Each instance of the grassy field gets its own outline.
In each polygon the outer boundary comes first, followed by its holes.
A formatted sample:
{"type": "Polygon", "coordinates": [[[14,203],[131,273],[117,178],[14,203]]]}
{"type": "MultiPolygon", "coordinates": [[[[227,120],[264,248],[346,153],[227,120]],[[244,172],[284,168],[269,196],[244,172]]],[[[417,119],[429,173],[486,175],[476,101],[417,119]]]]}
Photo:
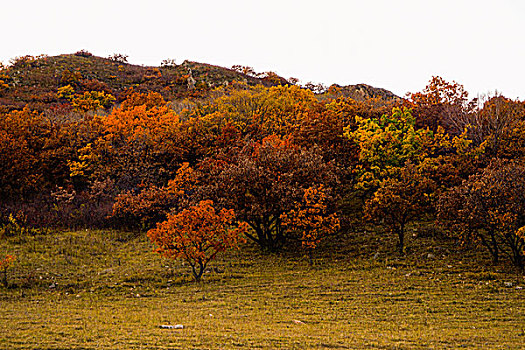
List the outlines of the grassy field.
{"type": "Polygon", "coordinates": [[[336,241],[319,252],[314,266],[309,266],[306,258],[288,253],[264,254],[248,244],[240,250],[228,253],[212,264],[202,283],[192,283],[187,266],[161,258],[152,252],[152,247],[143,234],[101,231],[77,231],[27,237],[13,237],[0,241],[0,253],[14,253],[18,257],[14,267],[9,273],[10,288],[0,287],[0,348],[5,349],[415,349],[525,349],[525,281],[523,276],[501,266],[490,266],[485,257],[455,249],[452,242],[436,243],[432,237],[420,238],[411,237],[409,253],[403,258],[396,257],[390,239],[378,233],[363,233],[336,241]],[[184,329],[163,329],[158,326],[183,324],[184,329]]]}

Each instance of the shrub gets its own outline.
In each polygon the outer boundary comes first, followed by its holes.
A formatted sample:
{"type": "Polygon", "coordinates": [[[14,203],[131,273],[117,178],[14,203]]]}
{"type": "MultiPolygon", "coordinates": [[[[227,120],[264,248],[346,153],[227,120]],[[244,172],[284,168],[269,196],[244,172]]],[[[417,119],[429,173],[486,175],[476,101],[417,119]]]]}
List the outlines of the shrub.
{"type": "Polygon", "coordinates": [[[116,53],[108,57],[111,60],[115,62],[121,63],[125,63],[129,62],[127,60],[129,56],[124,54],[116,53]]]}
{"type": "Polygon", "coordinates": [[[16,259],[15,256],[11,255],[6,255],[4,259],[0,260],[0,269],[3,273],[3,283],[6,288],[8,285],[7,274],[7,270],[11,267],[13,263],[16,259]]]}
{"type": "Polygon", "coordinates": [[[88,57],[92,57],[93,55],[93,54],[85,50],[81,50],[74,53],[75,56],[83,57],[87,58],[88,57]]]}

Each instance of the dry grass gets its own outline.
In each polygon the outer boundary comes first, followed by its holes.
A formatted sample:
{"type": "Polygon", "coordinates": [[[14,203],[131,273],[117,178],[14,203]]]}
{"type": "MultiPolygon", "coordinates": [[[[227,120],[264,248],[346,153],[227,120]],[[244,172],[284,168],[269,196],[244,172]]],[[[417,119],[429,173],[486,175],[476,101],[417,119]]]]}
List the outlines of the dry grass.
{"type": "Polygon", "coordinates": [[[351,349],[521,349],[525,347],[525,304],[523,276],[504,271],[501,267],[480,267],[480,258],[464,252],[450,252],[451,246],[438,249],[430,237],[411,242],[413,249],[406,259],[392,259],[387,247],[372,258],[384,238],[377,234],[361,235],[362,242],[352,238],[345,246],[367,246],[358,253],[339,249],[320,252],[315,266],[309,267],[305,259],[288,254],[265,255],[248,245],[219,259],[200,284],[192,283],[186,266],[161,259],[151,252],[151,246],[142,235],[115,232],[82,231],[6,240],[0,243],[0,252],[9,251],[19,256],[16,265],[10,275],[10,289],[0,288],[0,348],[35,349],[351,349]],[[183,324],[185,329],[160,329],[163,324],[183,324]],[[427,258],[430,248],[436,257],[427,258]]]}

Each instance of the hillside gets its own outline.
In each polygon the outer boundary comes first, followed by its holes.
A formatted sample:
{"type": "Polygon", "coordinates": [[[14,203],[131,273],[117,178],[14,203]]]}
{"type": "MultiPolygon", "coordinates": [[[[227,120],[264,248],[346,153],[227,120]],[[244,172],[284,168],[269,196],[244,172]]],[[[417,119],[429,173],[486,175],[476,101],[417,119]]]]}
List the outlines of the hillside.
{"type": "Polygon", "coordinates": [[[72,85],[76,92],[91,91],[104,91],[115,96],[118,101],[124,99],[128,90],[132,88],[136,91],[143,92],[153,91],[158,92],[168,101],[177,98],[201,96],[213,88],[236,81],[244,82],[250,85],[263,84],[267,86],[272,84],[268,80],[262,79],[237,72],[233,70],[208,64],[186,61],[178,65],[171,63],[158,67],[149,67],[130,64],[125,62],[125,58],[104,58],[91,55],[85,52],[49,57],[45,56],[33,57],[27,56],[17,59],[15,63],[3,71],[0,77],[8,87],[0,91],[0,104],[9,110],[22,108],[27,105],[31,108],[42,110],[46,108],[57,106],[59,102],[56,95],[58,88],[68,85],[72,85]]]}
{"type": "MultiPolygon", "coordinates": [[[[282,85],[288,84],[287,80],[273,73],[253,74],[243,74],[242,69],[235,70],[209,64],[187,61],[177,65],[171,61],[166,61],[159,67],[150,67],[130,64],[126,62],[126,56],[116,55],[110,58],[97,57],[83,50],[74,54],[65,54],[57,56],[26,56],[15,59],[13,64],[0,72],[0,79],[4,84],[0,91],[0,107],[6,110],[21,109],[26,106],[38,110],[58,108],[61,104],[56,94],[60,87],[71,85],[77,93],[92,91],[103,91],[116,97],[117,102],[124,100],[131,89],[138,92],[156,91],[167,101],[189,97],[201,97],[218,86],[230,84],[234,81],[242,82],[251,85],[261,84],[265,86],[282,85]]],[[[379,97],[385,100],[395,100],[400,99],[389,91],[364,84],[342,86],[344,96],[359,100],[375,97],[379,97]]]]}
{"type": "Polygon", "coordinates": [[[448,348],[493,349],[524,349],[525,198],[525,103],[496,96],[474,110],[462,86],[435,76],[424,90],[403,100],[386,90],[363,84],[345,86],[299,85],[270,72],[259,74],[246,66],[222,67],[187,61],[179,65],[167,59],[160,68],[129,65],[125,55],[102,58],[81,52],[53,57],[21,57],[0,72],[0,348],[35,349],[216,349],[346,349],[437,349],[448,348]]]}

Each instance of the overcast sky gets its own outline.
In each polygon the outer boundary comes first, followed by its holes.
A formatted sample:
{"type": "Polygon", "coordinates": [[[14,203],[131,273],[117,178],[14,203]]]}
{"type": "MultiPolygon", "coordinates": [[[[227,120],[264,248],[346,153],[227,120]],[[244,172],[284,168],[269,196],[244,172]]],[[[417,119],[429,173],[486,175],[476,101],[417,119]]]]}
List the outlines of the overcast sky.
{"type": "Polygon", "coordinates": [[[128,54],[130,64],[159,65],[163,59],[172,58],[181,64],[185,59],[229,67],[235,64],[252,66],[258,72],[271,70],[282,76],[299,78],[301,82],[337,83],[341,85],[364,83],[388,89],[399,95],[422,90],[433,74],[462,83],[472,96],[497,90],[508,97],[525,99],[525,0],[436,1],[352,0],[266,0],[256,1],[214,0],[172,1],[52,0],[44,1],[2,0],[0,27],[0,61],[7,63],[13,56],[72,53],[82,49],[106,57],[114,53],[128,54]]]}

